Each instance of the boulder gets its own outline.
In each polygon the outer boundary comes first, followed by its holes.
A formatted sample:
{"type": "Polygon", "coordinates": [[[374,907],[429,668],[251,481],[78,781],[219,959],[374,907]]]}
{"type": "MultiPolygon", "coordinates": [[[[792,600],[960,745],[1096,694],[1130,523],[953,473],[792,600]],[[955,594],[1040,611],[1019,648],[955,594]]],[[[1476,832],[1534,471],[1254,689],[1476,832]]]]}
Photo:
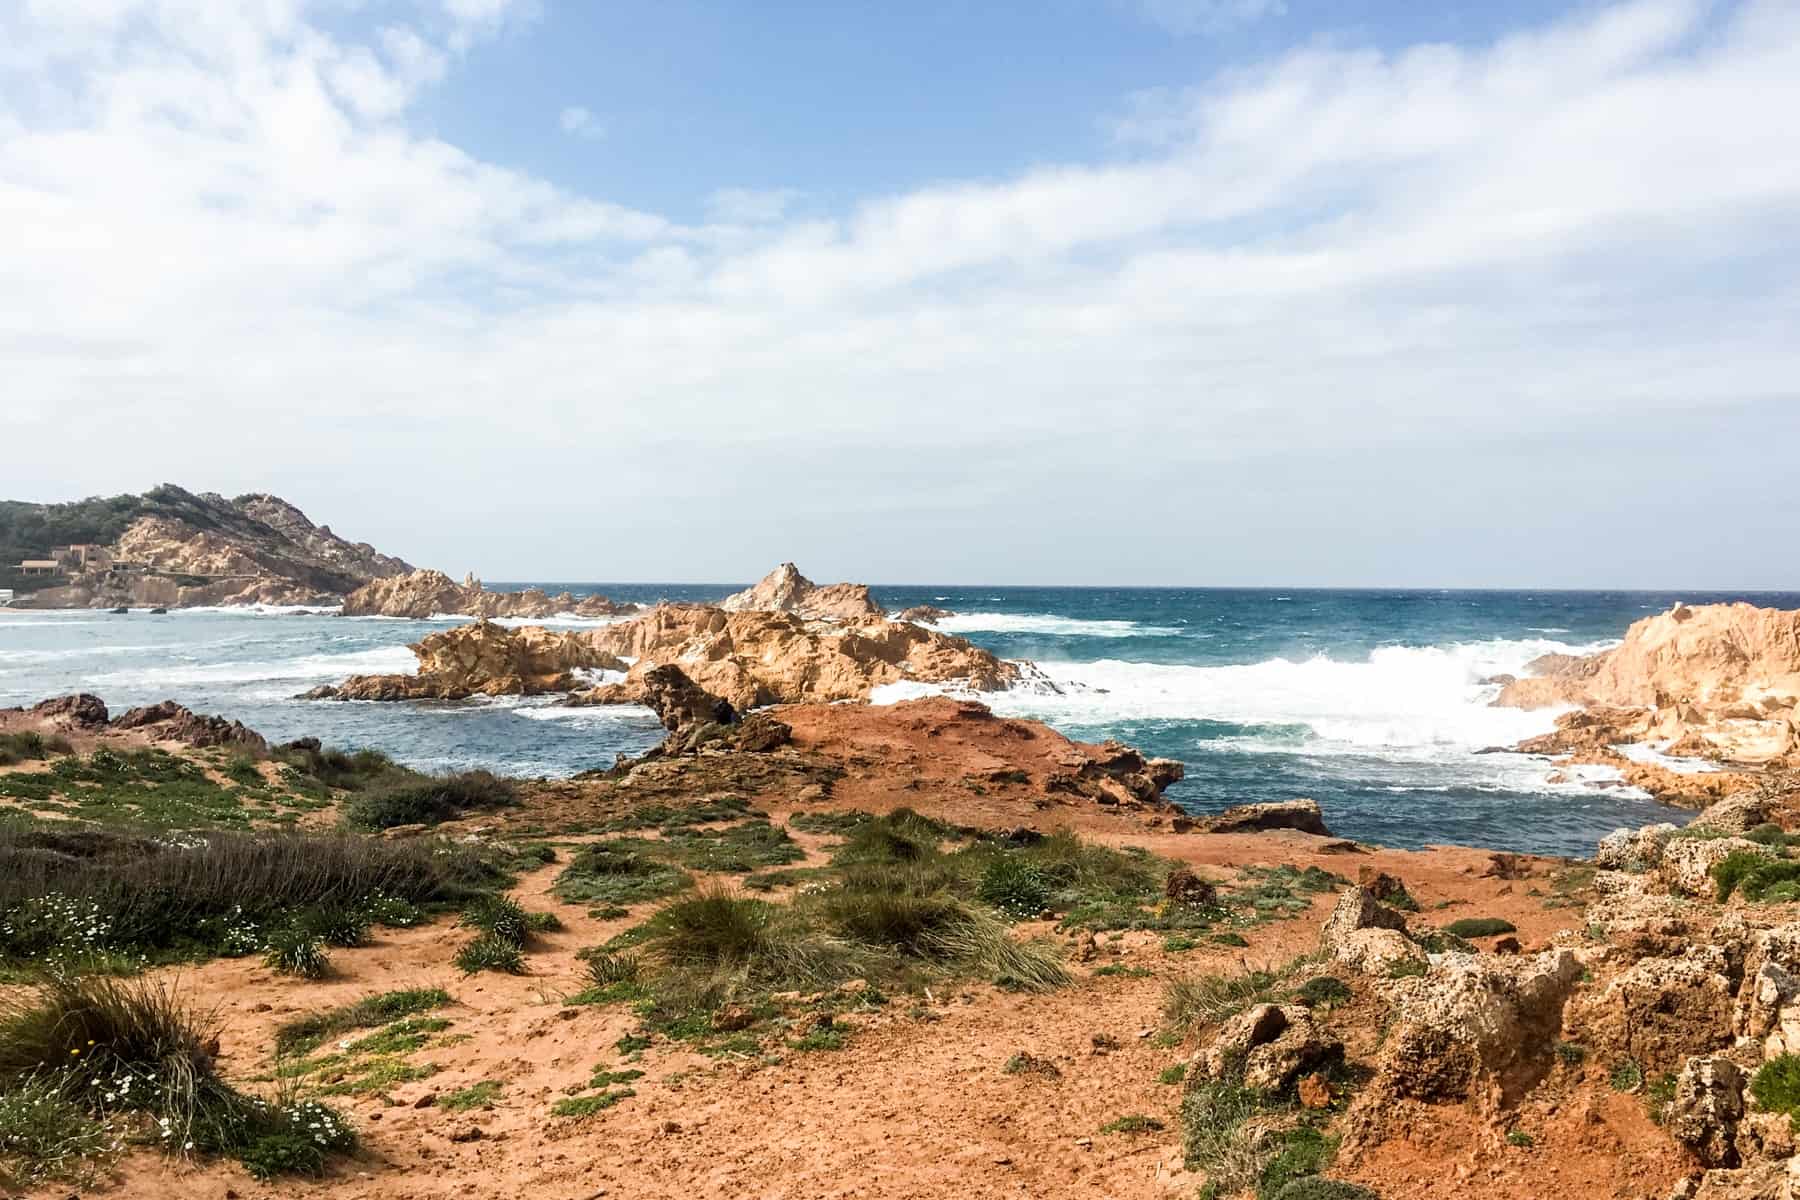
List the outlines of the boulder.
{"type": "Polygon", "coordinates": [[[1735,996],[1733,982],[1724,972],[1729,966],[1722,952],[1702,953],[1690,945],[1687,957],[1643,958],[1614,978],[1588,1005],[1582,1017],[1590,1044],[1614,1060],[1634,1058],[1649,1075],[1676,1069],[1691,1056],[1708,1054],[1731,1044],[1735,996]]]}
{"type": "Polygon", "coordinates": [[[1221,813],[1202,821],[1202,829],[1212,833],[1238,833],[1290,829],[1321,836],[1332,836],[1325,824],[1319,804],[1310,798],[1247,804],[1230,807],[1221,813]]]}
{"type": "Polygon", "coordinates": [[[1259,1004],[1225,1022],[1212,1044],[1197,1056],[1189,1075],[1218,1080],[1242,1072],[1242,1084],[1255,1090],[1273,1092],[1285,1090],[1301,1076],[1342,1056],[1343,1044],[1317,1027],[1310,1009],[1299,1005],[1259,1004]]]}
{"type": "Polygon", "coordinates": [[[653,710],[667,730],[676,731],[693,724],[715,723],[723,725],[736,721],[736,713],[730,703],[701,689],[676,666],[666,665],[649,669],[641,678],[641,702],[653,710]]]}
{"type": "Polygon", "coordinates": [[[920,605],[904,609],[892,615],[894,620],[914,623],[933,624],[956,615],[953,612],[930,605],[920,605]]]}
{"type": "Polygon", "coordinates": [[[1775,857],[1770,848],[1743,838],[1723,837],[1719,838],[1672,838],[1664,845],[1661,857],[1656,867],[1656,876],[1672,893],[1697,897],[1710,898],[1716,895],[1717,885],[1711,874],[1712,868],[1733,853],[1746,852],[1767,857],[1775,857]]]}
{"type": "Polygon", "coordinates": [[[1665,1125],[1676,1142],[1684,1147],[1702,1167],[1738,1167],[1740,1158],[1736,1142],[1739,1123],[1745,1115],[1744,1095],[1745,1077],[1736,1063],[1722,1056],[1697,1056],[1688,1058],[1677,1079],[1673,1098],[1665,1111],[1665,1125]]]}
{"type": "Polygon", "coordinates": [[[1368,889],[1356,885],[1342,895],[1322,928],[1320,945],[1336,961],[1373,974],[1386,974],[1396,962],[1425,960],[1426,954],[1407,936],[1405,919],[1401,914],[1379,903],[1368,889]]]}
{"type": "Polygon", "coordinates": [[[1395,905],[1412,908],[1416,905],[1402,881],[1396,877],[1365,865],[1358,870],[1358,885],[1377,901],[1385,905],[1395,905]]]}
{"type": "Polygon", "coordinates": [[[1688,829],[1726,834],[1744,834],[1769,821],[1768,805],[1754,792],[1743,792],[1725,799],[1705,809],[1689,823],[1688,829]]]}
{"type": "Polygon", "coordinates": [[[1661,858],[1664,845],[1679,830],[1673,823],[1660,823],[1635,829],[1619,828],[1602,838],[1598,846],[1595,862],[1599,868],[1637,873],[1649,870],[1657,865],[1661,858]]]}
{"type": "Polygon", "coordinates": [[[1561,1031],[1564,1007],[1583,969],[1569,950],[1555,950],[1524,958],[1455,954],[1443,956],[1424,976],[1400,981],[1394,1024],[1385,1043],[1375,1080],[1363,1100],[1380,1105],[1397,1096],[1430,1101],[1470,1097],[1480,1088],[1496,1089],[1503,1104],[1515,1101],[1548,1072],[1552,1064],[1551,1050],[1561,1031]]]}
{"type": "Polygon", "coordinates": [[[109,718],[107,707],[99,697],[85,693],[57,697],[40,702],[26,711],[28,716],[48,722],[62,728],[89,730],[105,727],[109,718]]]}

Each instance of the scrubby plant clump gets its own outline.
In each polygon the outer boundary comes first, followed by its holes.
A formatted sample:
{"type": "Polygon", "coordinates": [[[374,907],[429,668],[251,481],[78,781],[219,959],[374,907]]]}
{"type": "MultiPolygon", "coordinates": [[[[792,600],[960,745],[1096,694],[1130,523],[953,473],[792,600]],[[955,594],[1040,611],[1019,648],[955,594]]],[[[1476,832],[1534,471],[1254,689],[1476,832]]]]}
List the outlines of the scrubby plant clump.
{"type": "Polygon", "coordinates": [[[303,924],[272,930],[267,937],[263,954],[263,963],[276,973],[308,979],[322,978],[330,969],[329,956],[324,939],[303,924]]]}
{"type": "Polygon", "coordinates": [[[484,933],[460,949],[453,958],[454,964],[467,975],[485,971],[495,971],[511,974],[525,974],[525,968],[522,950],[518,944],[491,933],[484,933]]]}
{"type": "Polygon", "coordinates": [[[374,784],[355,796],[344,809],[344,819],[351,825],[372,830],[382,830],[405,825],[433,825],[460,818],[470,812],[509,806],[517,802],[516,788],[511,781],[482,769],[442,777],[410,776],[374,784]]]}
{"type": "Polygon", "coordinates": [[[356,1136],[335,1111],[317,1101],[288,1098],[273,1102],[241,1094],[218,1077],[208,1045],[215,1039],[209,1018],[195,1012],[168,985],[90,977],[59,977],[0,1000],[0,1121],[25,1096],[64,1132],[46,1141],[46,1125],[30,1138],[15,1120],[5,1153],[32,1158],[37,1169],[72,1175],[74,1164],[47,1156],[56,1145],[100,1151],[93,1128],[83,1129],[71,1114],[75,1109],[104,1124],[123,1115],[139,1120],[141,1134],[172,1154],[231,1154],[260,1176],[321,1170],[328,1155],[353,1149],[356,1136]]]}

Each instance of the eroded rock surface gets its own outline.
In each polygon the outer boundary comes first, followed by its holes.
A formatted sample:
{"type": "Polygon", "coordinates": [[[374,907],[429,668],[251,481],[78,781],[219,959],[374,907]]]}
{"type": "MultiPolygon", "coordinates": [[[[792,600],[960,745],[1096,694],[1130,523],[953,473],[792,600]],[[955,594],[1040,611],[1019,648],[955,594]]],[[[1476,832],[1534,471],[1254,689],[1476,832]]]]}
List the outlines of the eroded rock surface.
{"type": "Polygon", "coordinates": [[[471,575],[459,584],[441,571],[425,569],[401,575],[375,579],[352,592],[344,600],[343,611],[346,616],[385,616],[423,619],[441,614],[491,619],[496,617],[538,619],[567,614],[582,617],[603,617],[627,615],[640,611],[636,604],[618,603],[598,594],[576,598],[566,591],[553,596],[535,588],[517,592],[497,592],[486,590],[480,580],[471,575]]]}
{"type": "Polygon", "coordinates": [[[769,612],[790,614],[809,620],[852,621],[886,617],[886,610],[873,599],[867,585],[844,583],[817,585],[800,573],[794,563],[783,563],[754,586],[720,600],[718,607],[728,612],[769,612]]]}

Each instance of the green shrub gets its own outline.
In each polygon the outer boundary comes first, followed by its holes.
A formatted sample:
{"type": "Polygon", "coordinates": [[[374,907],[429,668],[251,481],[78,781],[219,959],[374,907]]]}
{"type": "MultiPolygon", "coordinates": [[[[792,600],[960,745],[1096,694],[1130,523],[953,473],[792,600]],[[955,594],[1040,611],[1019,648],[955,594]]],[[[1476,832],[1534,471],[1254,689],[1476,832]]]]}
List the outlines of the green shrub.
{"type": "Polygon", "coordinates": [[[73,754],[73,748],[67,739],[59,735],[46,736],[35,731],[0,733],[0,766],[7,766],[30,760],[42,760],[57,754],[73,754]]]}
{"type": "Polygon", "coordinates": [[[324,940],[303,926],[296,925],[271,931],[267,936],[263,954],[263,963],[276,973],[310,979],[322,978],[329,969],[329,957],[324,940]]]}
{"type": "Polygon", "coordinates": [[[1353,994],[1346,984],[1334,976],[1322,975],[1310,978],[1295,991],[1294,998],[1307,1006],[1337,1005],[1350,1000],[1353,994]]]}
{"type": "Polygon", "coordinates": [[[1531,1148],[1535,1143],[1535,1139],[1526,1131],[1515,1127],[1507,1131],[1506,1140],[1509,1145],[1521,1148],[1531,1148]]]}
{"type": "Polygon", "coordinates": [[[1557,1058],[1564,1066],[1575,1067],[1580,1066],[1585,1060],[1587,1052],[1586,1047],[1580,1044],[1566,1041],[1559,1041],[1555,1043],[1554,1051],[1557,1058]]]}
{"type": "Polygon", "coordinates": [[[492,933],[483,933],[457,951],[453,959],[454,964],[465,974],[473,974],[483,971],[494,971],[517,975],[525,973],[523,954],[517,943],[492,933]]]}
{"type": "Polygon", "coordinates": [[[459,818],[470,812],[509,806],[516,803],[516,789],[512,782],[482,769],[441,777],[414,776],[369,785],[344,807],[344,818],[351,825],[365,829],[380,830],[413,824],[432,825],[459,818]]]}
{"type": "Polygon", "coordinates": [[[1454,937],[1466,939],[1483,938],[1508,933],[1516,932],[1516,926],[1503,918],[1491,917],[1469,917],[1454,921],[1444,927],[1444,932],[1454,937]]]}
{"type": "Polygon", "coordinates": [[[1417,978],[1426,975],[1429,970],[1429,964],[1427,960],[1422,958],[1407,958],[1393,961],[1388,968],[1387,974],[1390,979],[1417,978]]]}
{"type": "Polygon", "coordinates": [[[1713,866],[1712,873],[1717,885],[1717,897],[1720,902],[1728,900],[1734,891],[1739,891],[1750,902],[1776,901],[1790,902],[1800,898],[1800,861],[1785,860],[1750,851],[1735,851],[1713,866]]]}
{"type": "Polygon", "coordinates": [[[1245,1125],[1258,1110],[1257,1094],[1230,1082],[1208,1081],[1191,1090],[1184,1099],[1180,1111],[1184,1135],[1184,1156],[1189,1167],[1203,1171],[1216,1195],[1228,1195],[1251,1188],[1257,1183],[1268,1157],[1259,1132],[1245,1125]]]}
{"type": "Polygon", "coordinates": [[[53,1078],[63,1098],[91,1113],[140,1112],[153,1121],[157,1141],[170,1152],[228,1153],[243,1160],[254,1173],[318,1170],[326,1154],[352,1149],[355,1137],[337,1113],[319,1102],[279,1098],[273,1103],[238,1093],[218,1077],[207,1047],[215,1033],[211,1018],[194,1012],[167,983],[91,977],[53,977],[34,989],[0,997],[0,1093],[13,1092],[35,1079],[53,1078]],[[308,1137],[318,1154],[303,1161],[291,1157],[293,1134],[308,1137]]]}
{"type": "Polygon", "coordinates": [[[1182,1083],[1185,1079],[1187,1067],[1185,1063],[1176,1063],[1160,1072],[1158,1076],[1158,1083],[1166,1085],[1172,1085],[1182,1083]]]}
{"type": "Polygon", "coordinates": [[[850,830],[844,845],[836,851],[832,859],[836,864],[861,863],[895,864],[917,862],[937,854],[939,843],[951,832],[947,826],[919,815],[910,809],[903,808],[858,824],[850,830]]]}
{"type": "Polygon", "coordinates": [[[521,906],[508,895],[487,895],[478,898],[463,910],[461,924],[477,929],[516,946],[523,945],[529,931],[529,918],[521,906]]]}
{"type": "Polygon", "coordinates": [[[1325,1137],[1318,1129],[1304,1125],[1279,1134],[1278,1146],[1259,1173],[1257,1188],[1258,1200],[1270,1200],[1296,1180],[1316,1176],[1328,1166],[1337,1149],[1338,1139],[1325,1137]]]}
{"type": "Polygon", "coordinates": [[[1050,878],[1032,862],[1013,855],[1004,855],[991,861],[981,875],[977,890],[978,898],[1009,916],[1020,919],[1034,918],[1050,904],[1053,893],[1050,878]]]}
{"type": "Polygon", "coordinates": [[[371,920],[365,910],[348,906],[332,904],[319,906],[303,911],[296,923],[297,928],[310,933],[328,946],[351,948],[365,945],[371,920]]]}
{"type": "Polygon", "coordinates": [[[1631,1092],[1641,1087],[1644,1081],[1643,1069],[1638,1062],[1632,1059],[1625,1059],[1614,1065],[1609,1073],[1609,1083],[1613,1090],[1621,1092],[1631,1092]]]}
{"type": "Polygon", "coordinates": [[[1156,1118],[1140,1114],[1129,1114],[1110,1121],[1100,1127],[1099,1132],[1103,1134],[1127,1134],[1162,1131],[1165,1127],[1164,1122],[1156,1118]]]}
{"type": "Polygon", "coordinates": [[[1782,1054],[1763,1063],[1751,1080],[1750,1091],[1758,1107],[1764,1111],[1788,1114],[1791,1118],[1800,1113],[1800,1055],[1782,1054]]]}
{"type": "Polygon", "coordinates": [[[496,884],[499,869],[478,851],[425,839],[397,841],[342,835],[216,833],[168,841],[106,831],[0,827],[0,961],[44,962],[102,954],[186,956],[247,953],[261,948],[266,929],[292,925],[298,915],[343,910],[417,915],[417,906],[461,901],[496,884]]]}

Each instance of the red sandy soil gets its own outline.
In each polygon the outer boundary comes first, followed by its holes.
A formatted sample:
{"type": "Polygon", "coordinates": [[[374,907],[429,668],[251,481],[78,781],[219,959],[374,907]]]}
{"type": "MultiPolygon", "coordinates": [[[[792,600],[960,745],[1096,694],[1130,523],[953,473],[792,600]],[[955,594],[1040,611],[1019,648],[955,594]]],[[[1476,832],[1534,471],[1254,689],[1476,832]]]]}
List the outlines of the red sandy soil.
{"type": "MultiPolygon", "coordinates": [[[[1333,895],[1320,896],[1309,915],[1246,929],[1248,950],[1210,945],[1171,955],[1158,934],[1124,934],[1073,966],[1077,982],[1048,995],[1017,995],[982,985],[908,998],[844,1018],[854,1029],[843,1050],[787,1053],[782,1063],[708,1058],[664,1040],[644,1052],[635,1096],[587,1119],[552,1118],[549,1107],[597,1066],[625,1067],[613,1043],[639,1023],[625,1007],[563,1006],[586,983],[576,951],[602,942],[643,917],[600,922],[546,894],[560,864],[526,875],[516,892],[527,908],[556,910],[567,927],[540,937],[524,976],[460,976],[449,960],[466,934],[442,922],[427,928],[381,932],[370,947],[332,951],[333,975],[317,983],[275,977],[254,960],[219,961],[178,972],[194,999],[220,1009],[224,1073],[239,1081],[269,1073],[275,1028],[297,1014],[399,987],[443,986],[457,1003],[442,1012],[465,1042],[429,1045],[411,1058],[439,1066],[432,1078],[345,1102],[365,1148],[322,1179],[257,1183],[228,1161],[194,1167],[138,1152],[121,1165],[118,1182],[89,1193],[156,1200],[329,1196],[341,1200],[759,1197],[764,1199],[1192,1196],[1202,1180],[1181,1168],[1180,1087],[1158,1084],[1157,1073],[1191,1055],[1202,1040],[1171,1048],[1157,1038],[1163,989],[1172,976],[1281,963],[1313,948],[1333,895]],[[488,1079],[505,1085],[493,1109],[459,1114],[413,1103],[488,1079]],[[1056,1064],[1059,1077],[1002,1073],[1007,1058],[1022,1051],[1056,1064]],[[1140,1112],[1165,1123],[1159,1133],[1101,1134],[1106,1122],[1140,1112]],[[1149,968],[1148,978],[1090,974],[1110,961],[1149,968]],[[1118,1045],[1096,1053],[1096,1036],[1118,1045]]],[[[775,769],[730,754],[683,761],[643,788],[600,779],[528,787],[522,809],[464,824],[507,832],[576,830],[650,797],[742,794],[781,818],[799,808],[885,810],[903,804],[971,826],[1069,828],[1114,845],[1136,844],[1227,881],[1246,864],[1316,865],[1352,878],[1363,865],[1401,877],[1432,922],[1464,915],[1505,916],[1528,951],[1583,921],[1581,908],[1548,908],[1534,895],[1560,863],[1526,859],[1530,880],[1495,877],[1490,853],[1470,849],[1378,850],[1291,832],[1242,835],[1172,834],[1154,813],[1071,805],[1035,808],[1033,783],[969,789],[967,775],[1020,768],[1039,781],[1070,743],[1040,725],[957,717],[943,701],[898,710],[813,705],[782,710],[797,745],[775,769]]],[[[1508,1146],[1503,1123],[1456,1105],[1417,1110],[1399,1135],[1334,1170],[1395,1200],[1431,1197],[1664,1197],[1682,1170],[1668,1136],[1649,1122],[1638,1097],[1613,1095],[1593,1066],[1556,1076],[1516,1116],[1536,1145],[1508,1146]]],[[[1374,1050],[1376,1008],[1356,987],[1368,1025],[1347,1038],[1353,1060],[1374,1050]]],[[[831,839],[795,834],[815,863],[831,839]]]]}

